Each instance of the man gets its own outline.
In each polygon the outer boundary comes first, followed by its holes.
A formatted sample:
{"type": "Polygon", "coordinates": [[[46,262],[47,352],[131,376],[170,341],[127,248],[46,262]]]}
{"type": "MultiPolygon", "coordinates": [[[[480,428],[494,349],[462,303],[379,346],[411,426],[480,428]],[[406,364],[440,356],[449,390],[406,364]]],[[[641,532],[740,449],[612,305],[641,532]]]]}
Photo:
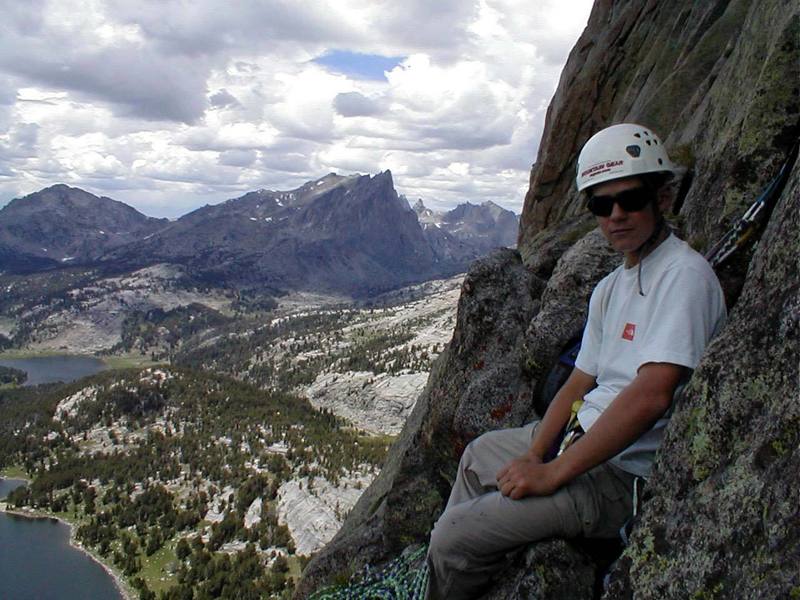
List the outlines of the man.
{"type": "Polygon", "coordinates": [[[624,256],[624,263],[598,284],[590,299],[588,320],[574,370],[556,395],[541,421],[519,428],[488,432],[475,440],[465,449],[448,503],[432,533],[428,559],[430,569],[429,598],[453,600],[478,597],[505,563],[507,553],[531,542],[552,537],[585,537],[613,538],[632,513],[632,493],[636,478],[647,478],[664,429],[675,390],[697,364],[706,345],[726,318],[723,294],[715,274],[702,256],[672,234],[661,216],[671,200],[666,184],[674,170],[660,139],[644,126],[623,123],[600,131],[585,144],[578,161],[577,183],[609,244],[624,256]],[[575,401],[583,399],[577,417],[584,434],[555,458],[546,463],[550,449],[557,446],[575,401]]]}

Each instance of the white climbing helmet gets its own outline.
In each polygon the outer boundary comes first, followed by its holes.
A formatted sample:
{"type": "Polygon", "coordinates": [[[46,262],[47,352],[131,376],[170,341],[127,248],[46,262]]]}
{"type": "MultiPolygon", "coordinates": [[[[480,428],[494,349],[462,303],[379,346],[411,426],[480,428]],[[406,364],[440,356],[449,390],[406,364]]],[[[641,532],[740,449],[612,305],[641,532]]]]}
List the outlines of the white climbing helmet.
{"type": "Polygon", "coordinates": [[[578,159],[576,180],[579,191],[603,182],[648,173],[663,173],[670,176],[674,175],[674,168],[659,137],[648,128],[637,124],[624,123],[608,127],[595,134],[585,143],[578,159]]]}

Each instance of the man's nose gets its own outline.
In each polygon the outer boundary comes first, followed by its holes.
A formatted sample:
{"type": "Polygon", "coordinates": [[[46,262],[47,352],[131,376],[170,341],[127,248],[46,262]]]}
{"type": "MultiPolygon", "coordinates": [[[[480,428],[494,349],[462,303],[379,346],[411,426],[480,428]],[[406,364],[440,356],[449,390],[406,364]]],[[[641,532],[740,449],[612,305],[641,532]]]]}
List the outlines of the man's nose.
{"type": "Polygon", "coordinates": [[[626,218],[629,213],[620,207],[619,203],[614,202],[612,206],[612,211],[608,218],[615,220],[620,220],[626,218]]]}

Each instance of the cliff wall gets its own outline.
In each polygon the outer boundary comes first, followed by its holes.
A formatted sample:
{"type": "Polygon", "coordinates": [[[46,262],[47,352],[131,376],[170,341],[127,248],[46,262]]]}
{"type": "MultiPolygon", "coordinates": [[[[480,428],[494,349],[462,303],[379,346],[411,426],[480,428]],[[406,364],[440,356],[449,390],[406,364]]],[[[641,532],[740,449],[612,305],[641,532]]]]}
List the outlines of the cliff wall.
{"type": "MultiPolygon", "coordinates": [[[[446,499],[460,452],[469,440],[488,429],[522,424],[537,412],[545,375],[570,339],[580,334],[592,285],[618,263],[583,210],[574,185],[575,158],[589,135],[613,122],[638,121],[656,129],[681,168],[672,223],[692,245],[703,252],[737,220],[779,170],[800,132],[800,6],[795,0],[677,0],[673,2],[597,0],[586,29],[571,54],[550,107],[521,222],[518,252],[505,250],[475,264],[464,282],[455,332],[379,478],[365,493],[335,539],[309,565],[297,595],[301,597],[335,576],[391,557],[410,544],[424,542],[446,499]]],[[[614,569],[607,598],[778,598],[800,593],[800,518],[800,390],[798,383],[800,320],[800,170],[796,163],[759,242],[744,249],[720,273],[731,310],[729,323],[708,349],[685,394],[679,400],[630,545],[614,569]]],[[[593,598],[603,593],[596,583],[608,560],[607,549],[560,541],[540,545],[519,556],[490,598],[593,598]]]]}

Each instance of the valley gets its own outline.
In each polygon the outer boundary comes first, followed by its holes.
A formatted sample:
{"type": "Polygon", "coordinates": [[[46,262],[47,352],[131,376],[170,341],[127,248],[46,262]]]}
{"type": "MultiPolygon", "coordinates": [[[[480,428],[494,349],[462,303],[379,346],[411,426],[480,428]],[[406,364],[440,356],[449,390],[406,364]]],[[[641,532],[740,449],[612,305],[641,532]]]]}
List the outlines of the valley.
{"type": "Polygon", "coordinates": [[[179,270],[152,266],[127,276],[95,280],[90,286],[54,293],[74,300],[70,303],[39,297],[7,312],[27,324],[27,353],[46,351],[76,352],[90,345],[108,361],[157,362],[158,366],[109,371],[69,384],[4,390],[0,400],[3,434],[0,465],[18,467],[34,480],[30,487],[11,494],[10,508],[55,514],[76,524],[77,540],[119,571],[141,597],[176,597],[184,587],[203,591],[224,569],[227,585],[237,585],[247,565],[262,565],[261,576],[248,583],[256,597],[284,597],[308,558],[330,540],[349,511],[380,470],[383,459],[426,383],[432,361],[443,351],[452,334],[461,277],[423,283],[359,302],[330,294],[293,293],[278,297],[267,311],[237,293],[186,286],[179,270]],[[112,305],[118,311],[111,319],[105,314],[112,305]]]}
{"type": "Polygon", "coordinates": [[[329,175],[288,192],[259,190],[171,221],[149,218],[120,203],[60,184],[14,201],[0,211],[0,356],[94,356],[110,368],[72,383],[19,387],[23,375],[10,371],[0,394],[0,471],[24,474],[32,483],[11,493],[6,508],[26,514],[56,515],[74,525],[75,541],[116,570],[140,598],[216,597],[237,590],[238,597],[288,597],[306,562],[334,536],[350,510],[381,470],[385,456],[425,387],[432,365],[451,339],[463,274],[468,262],[495,245],[513,243],[518,217],[489,202],[436,214],[419,202],[414,209],[394,191],[390,172],[371,177],[329,175]]]}

